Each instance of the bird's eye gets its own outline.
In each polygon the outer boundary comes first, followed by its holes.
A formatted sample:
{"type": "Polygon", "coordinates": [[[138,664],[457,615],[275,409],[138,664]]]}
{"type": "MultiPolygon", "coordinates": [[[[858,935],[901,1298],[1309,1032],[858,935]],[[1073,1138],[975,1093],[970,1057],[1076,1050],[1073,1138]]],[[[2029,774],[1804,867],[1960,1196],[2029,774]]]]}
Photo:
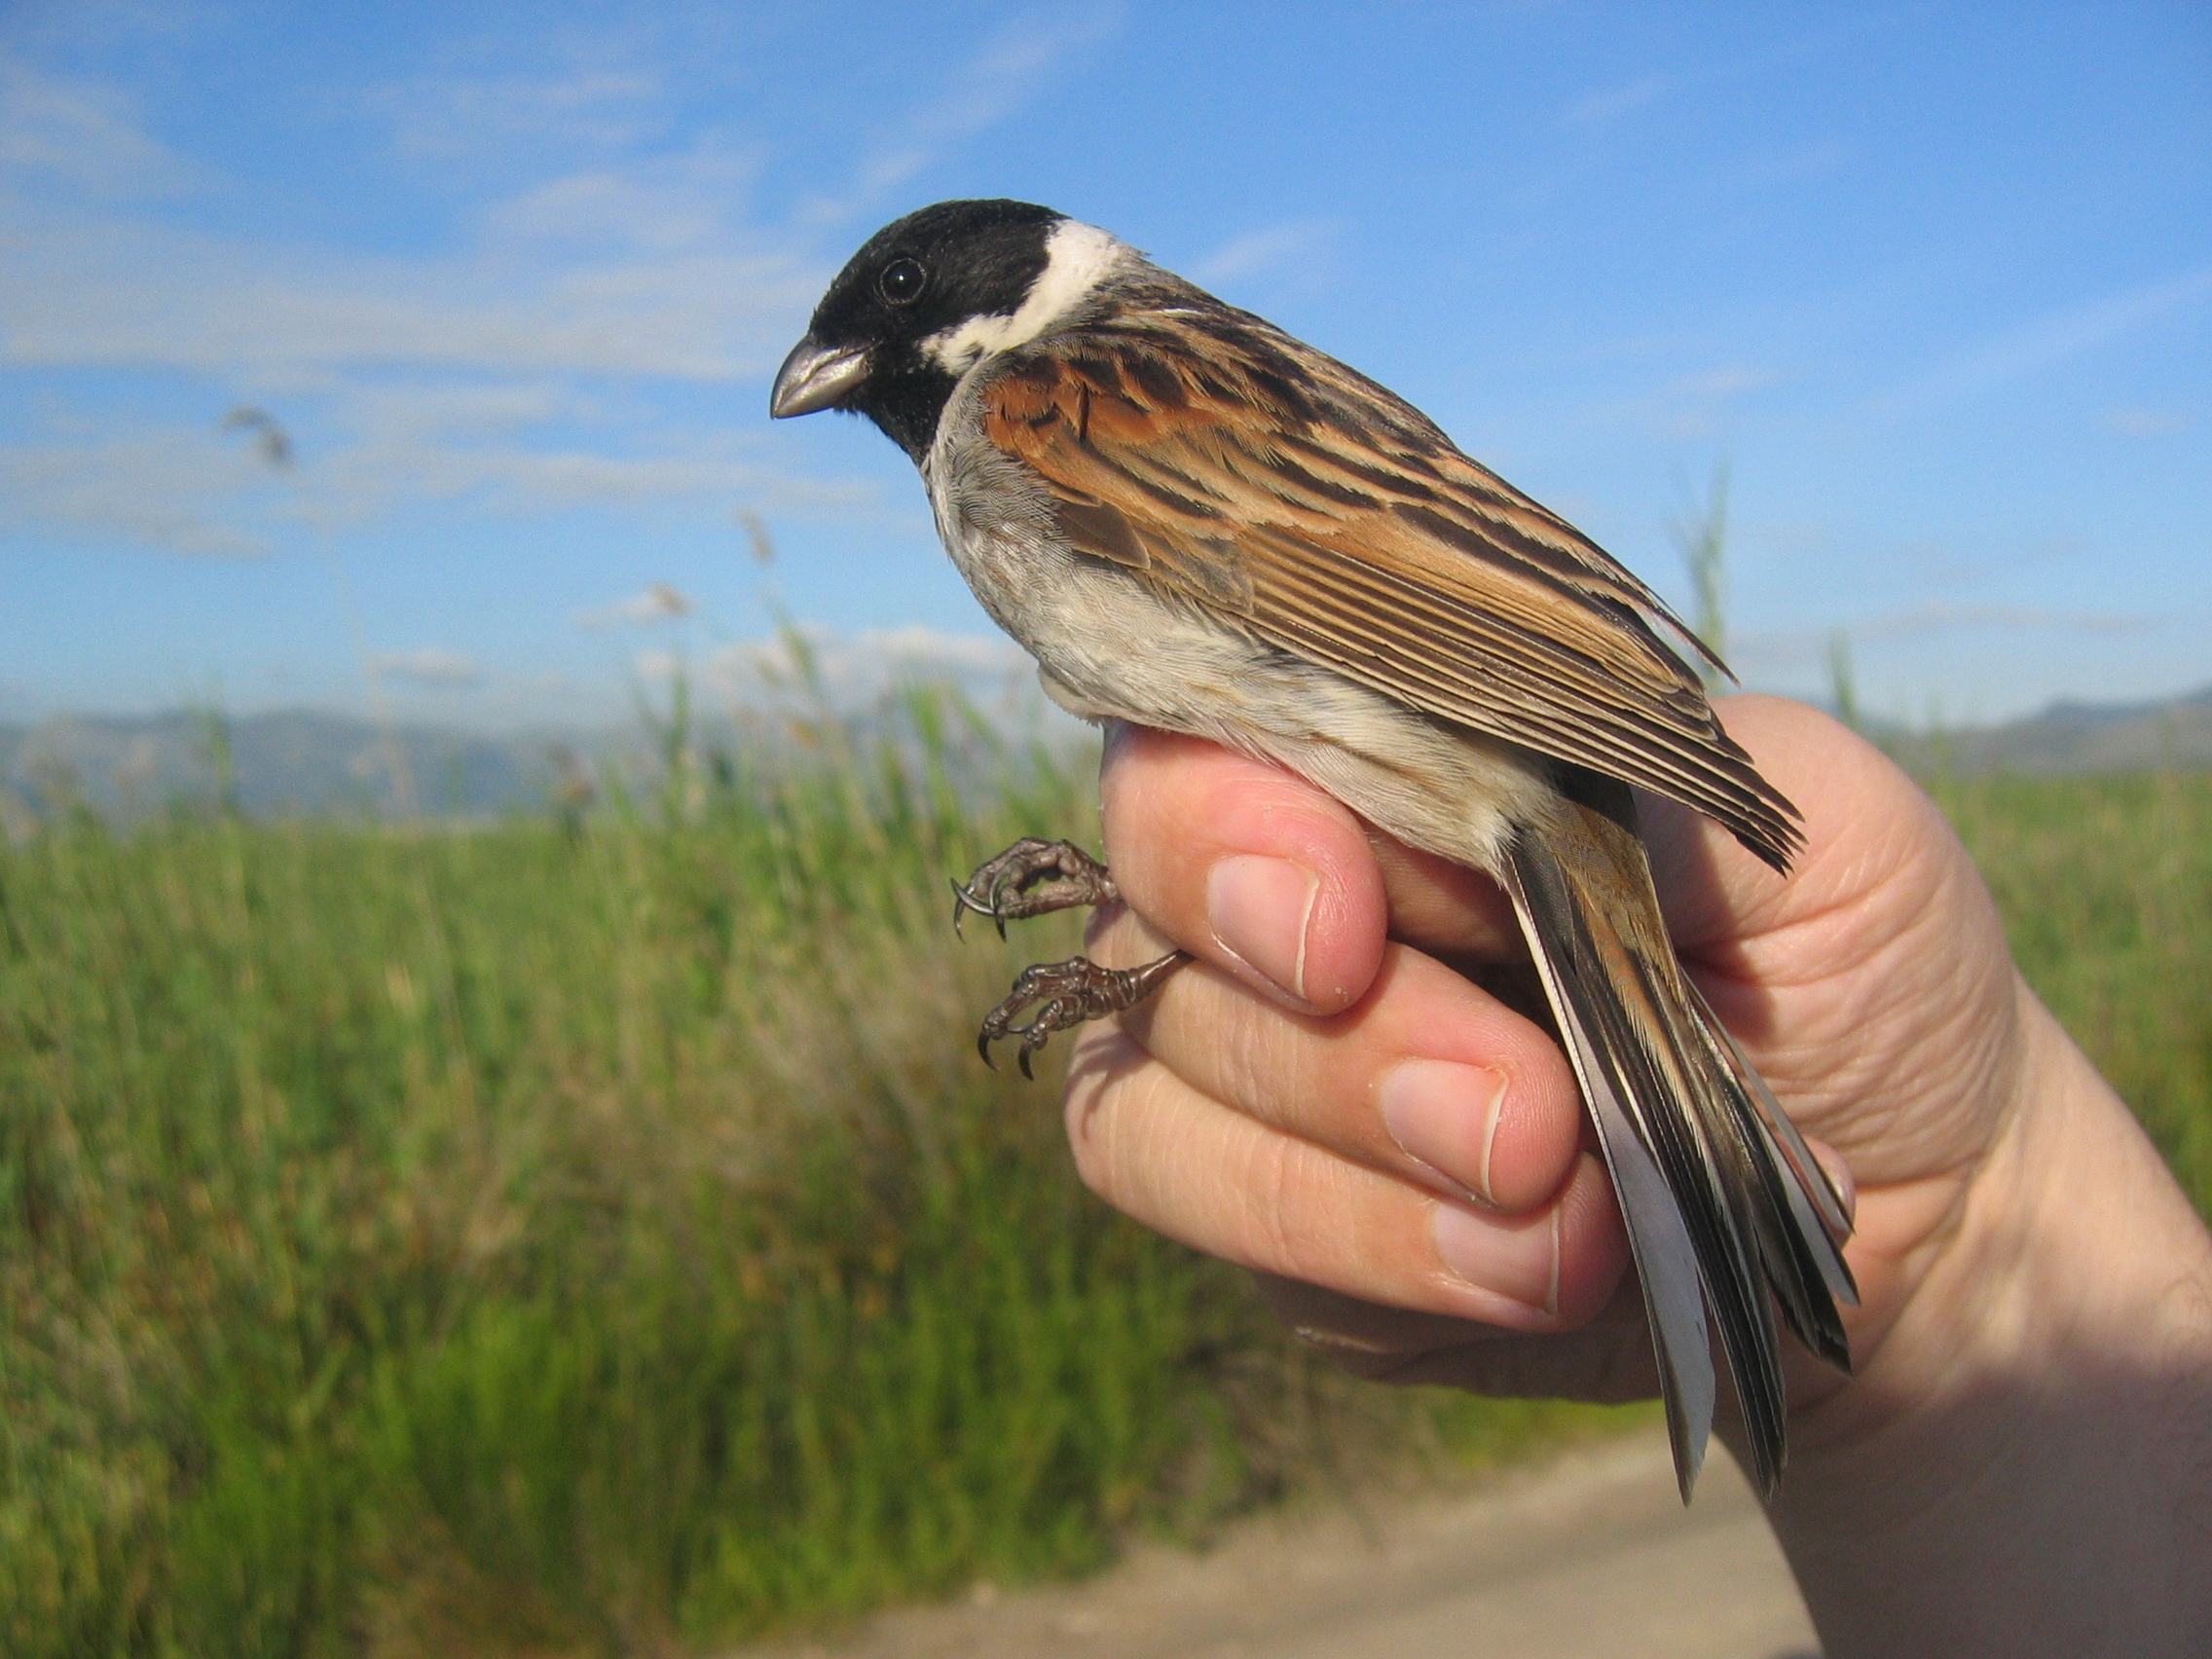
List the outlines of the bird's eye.
{"type": "Polygon", "coordinates": [[[899,258],[888,265],[879,276],[877,286],[882,299],[890,305],[905,305],[919,297],[927,282],[927,274],[922,265],[912,258],[899,258]]]}

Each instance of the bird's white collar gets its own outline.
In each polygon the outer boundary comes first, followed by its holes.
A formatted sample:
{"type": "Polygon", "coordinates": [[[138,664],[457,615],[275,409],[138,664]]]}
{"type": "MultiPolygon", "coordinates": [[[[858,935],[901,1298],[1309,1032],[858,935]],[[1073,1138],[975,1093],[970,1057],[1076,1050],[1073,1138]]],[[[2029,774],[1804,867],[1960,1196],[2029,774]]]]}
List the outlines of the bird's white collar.
{"type": "Polygon", "coordinates": [[[922,340],[921,352],[957,377],[985,358],[1030,342],[1075,311],[1130,250],[1107,232],[1065,218],[1054,226],[1047,240],[1048,263],[1018,309],[1013,314],[991,313],[976,316],[922,340]]]}

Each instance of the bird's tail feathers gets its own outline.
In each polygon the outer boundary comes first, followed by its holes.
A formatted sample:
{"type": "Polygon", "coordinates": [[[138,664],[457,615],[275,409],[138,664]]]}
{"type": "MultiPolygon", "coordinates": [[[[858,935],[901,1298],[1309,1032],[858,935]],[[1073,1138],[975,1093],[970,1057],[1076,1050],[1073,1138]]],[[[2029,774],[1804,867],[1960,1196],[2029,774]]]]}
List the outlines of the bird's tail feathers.
{"type": "Polygon", "coordinates": [[[1555,861],[1515,848],[1503,877],[1525,933],[1597,1132],[1600,1148],[1615,1187],[1646,1308],[1680,1493],[1686,1504],[1700,1471],[1712,1422],[1715,1392],[1698,1254],[1673,1193],[1673,1180],[1657,1160],[1604,1027],[1620,1025],[1619,1016],[1578,992],[1580,981],[1566,943],[1574,934],[1571,905],[1562,903],[1555,861]],[[1546,948],[1546,938],[1561,940],[1561,948],[1546,948]]]}
{"type": "Polygon", "coordinates": [[[1769,1278],[1788,1322],[1803,1344],[1843,1372],[1853,1368],[1848,1343],[1835,1312],[1835,1305],[1859,1306],[1859,1290],[1840,1249],[1854,1232],[1850,1212],[1794,1125],[1696,986],[1684,976],[1679,978],[1704,1037],[1712,1045],[1716,1073],[1742,1125],[1755,1168],[1770,1198],[1766,1213],[1792,1224],[1780,1229],[1782,1249],[1768,1252],[1769,1278]],[[1793,1266],[1790,1273],[1776,1272],[1783,1260],[1793,1266]],[[1814,1288],[1816,1281],[1827,1293],[1824,1299],[1814,1288]]]}
{"type": "Polygon", "coordinates": [[[1509,855],[1506,881],[1612,1172],[1643,1289],[1684,1498],[1696,1477],[1710,1424],[1714,1386],[1704,1314],[1710,1306],[1743,1414],[1753,1485],[1771,1493],[1784,1466],[1786,1400],[1768,1288],[1792,1330],[1821,1356],[1848,1369],[1849,1352],[1834,1303],[1857,1298],[1838,1247],[1850,1229],[1842,1203],[1784,1114],[1674,959],[1627,793],[1590,778],[1556,826],[1520,830],[1509,855]]]}

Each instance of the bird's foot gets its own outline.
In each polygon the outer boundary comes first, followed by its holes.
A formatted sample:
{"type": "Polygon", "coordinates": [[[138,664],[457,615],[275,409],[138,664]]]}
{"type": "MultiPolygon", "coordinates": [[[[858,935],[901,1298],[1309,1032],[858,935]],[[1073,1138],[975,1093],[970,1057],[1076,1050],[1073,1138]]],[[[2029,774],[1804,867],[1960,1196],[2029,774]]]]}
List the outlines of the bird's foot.
{"type": "Polygon", "coordinates": [[[1051,841],[1026,836],[977,868],[966,884],[954,882],[955,903],[953,918],[956,934],[965,913],[972,910],[992,919],[1003,939],[1007,922],[1081,905],[1096,905],[1116,901],[1120,896],[1106,866],[1067,840],[1051,841]]]}
{"type": "Polygon", "coordinates": [[[1031,1059],[1052,1033],[1127,1010],[1142,1002],[1171,972],[1190,958],[1179,950],[1131,970],[1108,970],[1080,955],[1058,963],[1033,965],[1020,972],[1009,996],[983,1020],[977,1048],[986,1063],[994,1065],[990,1044],[1009,1037],[1019,1037],[1018,1065],[1024,1077],[1032,1077],[1031,1059]],[[1034,1004],[1035,1013],[1026,1023],[1015,1023],[1018,1016],[1034,1004]]]}

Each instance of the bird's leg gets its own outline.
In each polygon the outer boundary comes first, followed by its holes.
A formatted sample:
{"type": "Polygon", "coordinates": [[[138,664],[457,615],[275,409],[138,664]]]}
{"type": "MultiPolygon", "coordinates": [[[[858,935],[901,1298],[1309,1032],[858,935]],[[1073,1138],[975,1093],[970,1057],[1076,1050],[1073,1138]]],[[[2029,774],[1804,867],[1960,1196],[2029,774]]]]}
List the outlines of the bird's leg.
{"type": "Polygon", "coordinates": [[[989,1049],[993,1042],[1013,1035],[1021,1038],[1017,1062],[1024,1077],[1032,1077],[1031,1058],[1052,1033],[1124,1011],[1139,1004],[1174,970],[1190,958],[1179,950],[1129,970],[1107,969],[1080,955],[1057,963],[1032,965],[1020,972],[1009,996],[984,1018],[977,1048],[987,1064],[995,1064],[989,1049]],[[1033,1004],[1037,1010],[1026,1024],[1015,1024],[1016,1015],[1033,1004]]]}
{"type": "MultiPolygon", "coordinates": [[[[1012,1036],[1019,1037],[1018,1064],[1025,1077],[1032,1076],[1031,1058],[1053,1033],[1137,1006],[1187,957],[1177,951],[1128,971],[1104,968],[1082,956],[1023,969],[1008,997],[985,1017],[978,1036],[978,1052],[992,1065],[991,1043],[1012,1036]],[[1019,1015],[1034,1005],[1035,1012],[1026,1023],[1015,1023],[1019,1015]]],[[[1107,867],[1071,843],[1026,836],[978,867],[965,884],[955,882],[955,930],[970,909],[992,919],[1003,939],[1007,922],[1081,905],[1096,905],[1120,900],[1107,867]]]]}
{"type": "Polygon", "coordinates": [[[954,882],[956,934],[967,910],[992,918],[1003,939],[1007,922],[1081,905],[1096,905],[1117,901],[1120,896],[1106,866],[1070,842],[1024,837],[977,867],[966,884],[954,882]]]}

